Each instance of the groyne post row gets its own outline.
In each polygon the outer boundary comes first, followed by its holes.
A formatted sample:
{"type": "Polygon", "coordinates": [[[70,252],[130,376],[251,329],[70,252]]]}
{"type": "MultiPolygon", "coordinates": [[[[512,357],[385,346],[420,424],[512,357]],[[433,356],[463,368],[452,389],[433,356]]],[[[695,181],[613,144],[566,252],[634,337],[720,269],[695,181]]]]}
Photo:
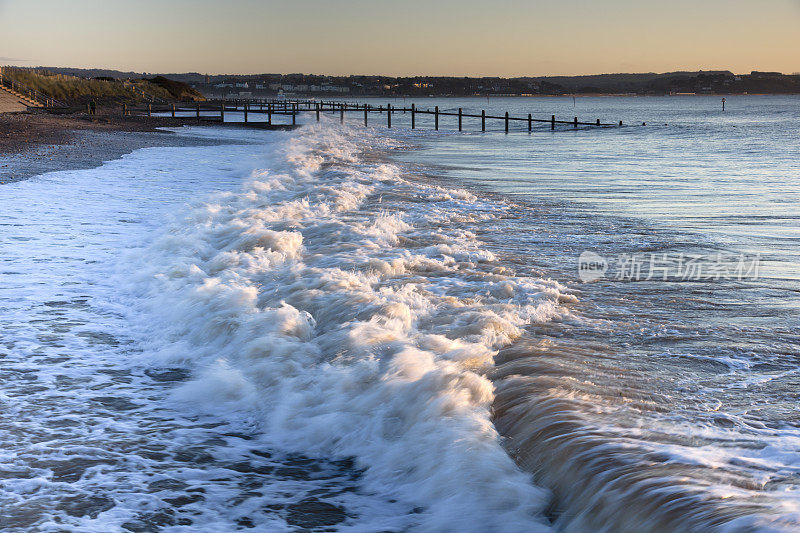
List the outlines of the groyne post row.
{"type": "Polygon", "coordinates": [[[364,103],[311,100],[285,100],[249,99],[242,100],[208,101],[199,103],[173,104],[165,108],[149,104],[146,109],[147,115],[168,112],[173,117],[180,112],[184,117],[188,113],[198,119],[224,121],[226,112],[234,112],[243,113],[244,122],[248,123],[251,116],[259,114],[266,115],[266,124],[272,125],[272,115],[291,116],[292,125],[297,125],[297,115],[301,113],[313,113],[318,122],[324,113],[339,115],[340,122],[344,123],[346,113],[354,113],[363,114],[363,122],[366,127],[370,124],[370,114],[386,114],[385,124],[388,128],[392,128],[392,116],[398,114],[410,114],[411,129],[418,128],[418,115],[432,116],[434,130],[439,130],[440,117],[456,117],[458,131],[464,131],[464,118],[480,119],[481,131],[486,131],[487,120],[501,121],[505,132],[509,132],[511,123],[521,123],[527,126],[527,131],[532,132],[535,123],[548,124],[551,130],[555,130],[557,125],[566,125],[576,129],[580,126],[595,127],[623,126],[622,120],[617,123],[604,123],[599,119],[590,122],[580,121],[577,116],[569,120],[557,120],[554,114],[549,119],[535,118],[530,113],[523,117],[511,116],[508,111],[501,115],[488,115],[484,109],[480,114],[464,112],[461,107],[454,111],[442,111],[437,105],[432,109],[422,109],[412,103],[409,107],[394,107],[390,104],[376,106],[364,103]]]}

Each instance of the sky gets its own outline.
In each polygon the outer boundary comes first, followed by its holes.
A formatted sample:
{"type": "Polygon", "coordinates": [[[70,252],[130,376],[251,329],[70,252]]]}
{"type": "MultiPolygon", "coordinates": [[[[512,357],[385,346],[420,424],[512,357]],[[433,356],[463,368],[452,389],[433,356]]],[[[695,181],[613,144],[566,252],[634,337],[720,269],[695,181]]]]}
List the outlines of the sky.
{"type": "Polygon", "coordinates": [[[153,73],[195,72],[206,73],[267,73],[499,76],[505,77],[689,70],[727,70],[748,74],[751,70],[800,72],[800,0],[502,0],[486,1],[464,0],[125,0],[0,0],[0,65],[100,68],[153,73]]]}

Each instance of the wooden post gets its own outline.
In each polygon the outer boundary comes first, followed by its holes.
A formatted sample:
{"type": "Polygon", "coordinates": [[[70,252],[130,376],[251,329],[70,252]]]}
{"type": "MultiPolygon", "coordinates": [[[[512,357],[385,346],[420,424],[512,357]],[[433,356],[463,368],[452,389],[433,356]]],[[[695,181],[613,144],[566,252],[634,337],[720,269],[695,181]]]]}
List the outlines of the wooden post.
{"type": "Polygon", "coordinates": [[[462,108],[458,108],[458,129],[460,133],[462,130],[462,108]]]}
{"type": "Polygon", "coordinates": [[[368,104],[364,104],[364,126],[366,127],[368,124],[368,104]]]}
{"type": "Polygon", "coordinates": [[[225,107],[225,105],[224,101],[221,105],[220,112],[220,118],[222,123],[224,123],[225,107]]]}
{"type": "Polygon", "coordinates": [[[623,126],[623,121],[621,120],[620,119],[619,124],[620,127],[623,126]]]}
{"type": "Polygon", "coordinates": [[[439,107],[437,106],[435,106],[435,130],[439,131],[438,130],[439,124],[439,107]]]}
{"type": "Polygon", "coordinates": [[[172,104],[171,110],[172,118],[175,118],[175,104],[172,104]]]}
{"type": "Polygon", "coordinates": [[[293,126],[296,125],[296,110],[294,105],[293,105],[291,113],[292,117],[292,124],[293,126]]]}
{"type": "Polygon", "coordinates": [[[506,110],[505,115],[505,133],[508,133],[509,131],[509,114],[506,110]]]}
{"type": "Polygon", "coordinates": [[[340,107],[340,124],[343,124],[344,122],[344,118],[345,108],[344,104],[341,104],[340,107]]]}
{"type": "Polygon", "coordinates": [[[196,103],[196,117],[199,121],[200,117],[200,104],[198,103],[196,103]]]}
{"type": "Polygon", "coordinates": [[[415,130],[415,116],[416,112],[415,105],[413,102],[411,105],[411,128],[415,130]]]}
{"type": "Polygon", "coordinates": [[[554,130],[555,128],[555,115],[552,115],[551,118],[551,130],[554,130]]]}
{"type": "Polygon", "coordinates": [[[148,104],[148,116],[149,118],[152,114],[152,104],[148,104]]]}
{"type": "Polygon", "coordinates": [[[387,104],[387,124],[388,128],[391,128],[391,115],[392,113],[391,104],[387,104]]]}
{"type": "Polygon", "coordinates": [[[577,129],[578,127],[578,117],[574,117],[574,128],[577,129]]]}
{"type": "Polygon", "coordinates": [[[528,117],[528,131],[531,132],[532,130],[532,116],[529,112],[528,117]]]}
{"type": "Polygon", "coordinates": [[[127,104],[123,104],[123,106],[122,115],[125,116],[128,114],[127,109],[127,104]]]}
{"type": "Polygon", "coordinates": [[[482,110],[481,113],[481,131],[484,132],[486,131],[485,110],[482,110]]]}
{"type": "Polygon", "coordinates": [[[248,123],[248,105],[246,102],[243,107],[244,117],[244,123],[248,123]]]}
{"type": "Polygon", "coordinates": [[[267,124],[270,125],[272,124],[272,113],[273,105],[272,103],[268,103],[267,108],[267,124]]]}
{"type": "Polygon", "coordinates": [[[596,121],[596,126],[600,126],[601,125],[599,117],[596,121]]]}
{"type": "Polygon", "coordinates": [[[318,103],[317,102],[315,107],[316,115],[316,121],[319,122],[320,120],[320,104],[318,103]]]}

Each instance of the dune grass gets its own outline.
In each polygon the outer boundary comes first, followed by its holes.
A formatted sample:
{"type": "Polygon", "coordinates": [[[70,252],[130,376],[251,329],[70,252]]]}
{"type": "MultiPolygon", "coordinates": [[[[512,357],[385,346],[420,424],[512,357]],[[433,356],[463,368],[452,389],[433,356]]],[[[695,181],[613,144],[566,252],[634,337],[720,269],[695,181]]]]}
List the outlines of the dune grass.
{"type": "MultiPolygon", "coordinates": [[[[140,103],[145,101],[144,97],[121,80],[86,79],[60,74],[56,74],[41,70],[35,70],[7,67],[3,67],[3,73],[12,79],[46,95],[70,104],[85,103],[92,100],[103,102],[140,103]]],[[[167,100],[174,100],[173,95],[165,88],[148,80],[129,80],[135,86],[153,96],[167,100]]]]}

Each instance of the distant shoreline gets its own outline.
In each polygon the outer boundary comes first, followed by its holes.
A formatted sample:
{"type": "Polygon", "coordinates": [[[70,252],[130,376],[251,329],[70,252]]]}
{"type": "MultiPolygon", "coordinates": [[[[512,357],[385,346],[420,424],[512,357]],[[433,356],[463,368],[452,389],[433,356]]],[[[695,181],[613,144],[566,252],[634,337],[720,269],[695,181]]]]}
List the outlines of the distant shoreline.
{"type": "MultiPolygon", "coordinates": [[[[619,73],[571,76],[522,76],[512,77],[480,76],[476,77],[442,76],[331,75],[266,73],[258,74],[204,74],[193,72],[161,74],[166,78],[186,85],[208,97],[215,98],[273,98],[280,94],[291,95],[307,95],[322,99],[337,100],[344,98],[395,97],[434,97],[565,96],[664,96],[686,93],[715,96],[772,94],[777,95],[800,95],[800,73],[788,74],[777,72],[755,71],[739,74],[726,70],[655,72],[619,73]]],[[[129,80],[141,78],[145,73],[124,72],[114,70],[55,67],[42,67],[42,70],[89,79],[100,76],[112,79],[129,80]]]]}
{"type": "MultiPolygon", "coordinates": [[[[283,95],[288,99],[308,99],[341,100],[356,100],[364,98],[396,98],[412,99],[417,98],[421,99],[438,98],[478,98],[482,99],[491,98],[561,98],[584,97],[635,97],[639,98],[656,97],[682,97],[691,96],[714,97],[753,96],[800,96],[800,92],[796,93],[721,93],[717,94],[697,93],[653,94],[621,93],[587,93],[565,94],[514,94],[480,95],[371,95],[343,96],[339,98],[324,98],[317,95],[307,95],[297,94],[283,95]]],[[[276,96],[265,96],[267,100],[276,96]]],[[[213,95],[211,99],[217,99],[213,95]]],[[[259,96],[254,98],[263,98],[259,96]]]]}

